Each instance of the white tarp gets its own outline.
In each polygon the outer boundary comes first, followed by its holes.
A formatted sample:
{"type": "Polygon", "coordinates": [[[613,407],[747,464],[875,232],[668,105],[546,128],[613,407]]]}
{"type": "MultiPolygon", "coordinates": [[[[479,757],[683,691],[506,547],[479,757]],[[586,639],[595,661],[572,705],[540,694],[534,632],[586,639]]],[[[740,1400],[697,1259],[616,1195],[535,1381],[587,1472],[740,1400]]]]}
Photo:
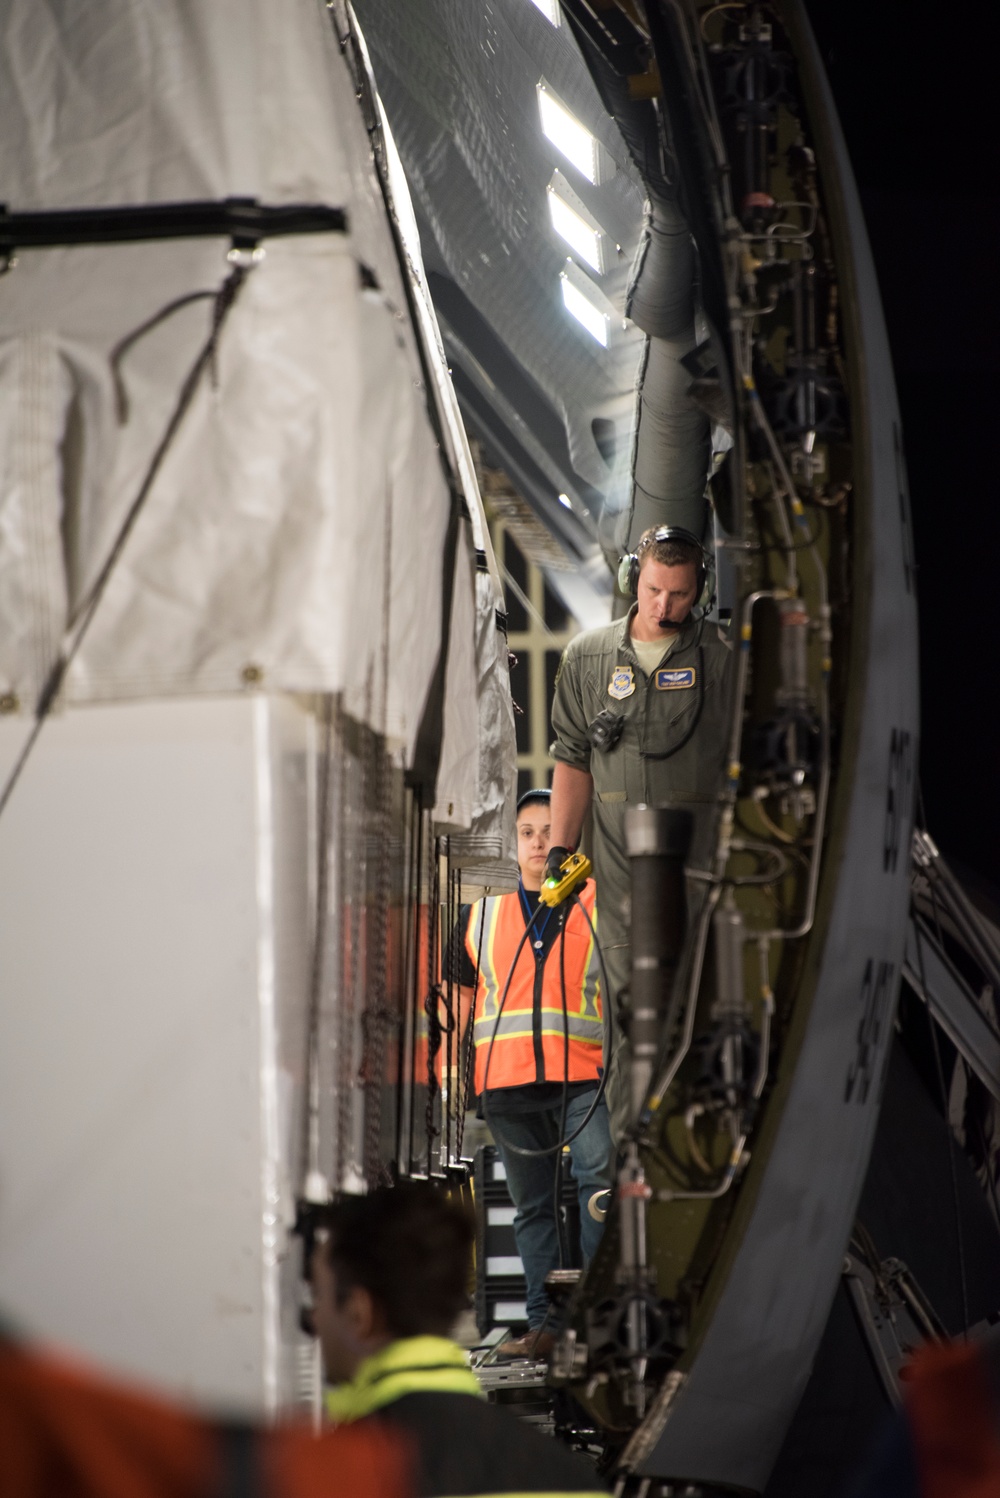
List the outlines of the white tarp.
{"type": "MultiPolygon", "coordinates": [[[[342,692],[347,710],[411,751],[442,640],[443,553],[451,500],[432,430],[405,292],[350,72],[321,0],[217,0],[208,8],[176,0],[113,0],[70,16],[57,4],[13,0],[5,7],[0,65],[0,196],[10,211],[250,197],[268,205],[315,203],[346,209],[350,232],[267,240],[223,326],[210,377],[203,379],[172,441],[65,682],[69,703],[264,690],[342,692]],[[378,286],[362,286],[362,264],[378,286]]],[[[115,347],[175,300],[219,288],[229,272],[223,239],[24,252],[0,285],[0,691],[31,711],[62,639],[112,547],[177,403],[179,391],[211,328],[212,299],[185,304],[127,347],[112,374],[115,347]]],[[[449,825],[469,827],[482,803],[474,561],[467,525],[462,525],[455,574],[438,807],[453,806],[449,825]]],[[[454,396],[444,380],[436,333],[428,349],[453,446],[454,396]]],[[[513,736],[493,706],[487,714],[512,759],[513,736]]],[[[483,531],[477,493],[468,496],[475,531],[483,531]]],[[[507,664],[490,641],[494,672],[507,664]]]]}
{"type": "Polygon", "coordinates": [[[504,610],[504,594],[479,491],[474,463],[449,374],[445,352],[426,279],[418,233],[401,165],[384,112],[382,122],[387,147],[389,183],[411,276],[415,304],[432,373],[449,458],[465,495],[469,511],[471,545],[484,560],[486,571],[478,570],[475,581],[475,640],[479,724],[477,764],[461,741],[461,728],[455,703],[446,706],[440,795],[433,815],[440,828],[469,828],[450,839],[451,865],[462,870],[463,899],[476,899],[486,890],[515,889],[518,879],[516,840],[516,744],[505,633],[498,621],[504,610]],[[452,791],[459,765],[473,776],[473,817],[456,816],[452,791]]]}

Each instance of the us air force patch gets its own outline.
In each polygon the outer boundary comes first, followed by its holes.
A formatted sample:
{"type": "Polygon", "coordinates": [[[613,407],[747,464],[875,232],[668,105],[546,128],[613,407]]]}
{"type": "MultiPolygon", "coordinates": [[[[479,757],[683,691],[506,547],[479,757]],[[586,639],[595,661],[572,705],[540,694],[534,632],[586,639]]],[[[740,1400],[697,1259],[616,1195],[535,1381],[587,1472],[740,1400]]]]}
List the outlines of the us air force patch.
{"type": "Polygon", "coordinates": [[[608,693],[613,699],[620,700],[626,698],[633,694],[635,690],[633,671],[631,666],[617,667],[613,672],[612,678],[608,688],[608,693]]]}
{"type": "Polygon", "coordinates": [[[656,672],[656,679],[655,683],[657,690],[672,690],[690,688],[694,686],[696,681],[696,669],[692,667],[673,669],[661,669],[656,672]]]}

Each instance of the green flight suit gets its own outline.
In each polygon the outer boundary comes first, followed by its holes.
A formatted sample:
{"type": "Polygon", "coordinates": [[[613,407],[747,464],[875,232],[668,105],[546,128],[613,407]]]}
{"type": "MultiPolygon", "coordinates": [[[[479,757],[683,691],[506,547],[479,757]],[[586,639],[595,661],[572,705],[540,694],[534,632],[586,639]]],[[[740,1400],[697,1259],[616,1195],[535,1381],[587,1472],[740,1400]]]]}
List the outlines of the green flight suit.
{"type": "Polygon", "coordinates": [[[625,808],[632,803],[689,808],[696,818],[689,865],[702,868],[711,855],[715,809],[721,785],[729,727],[729,674],[732,652],[714,624],[691,620],[682,627],[666,660],[648,678],[639,665],[629,633],[637,606],[623,619],[575,637],[565,649],[557,677],[552,714],[552,757],[593,776],[593,861],[601,908],[601,942],[613,994],[605,1008],[615,1027],[607,1096],[613,1136],[620,1141],[628,1116],[627,1056],[616,1022],[620,991],[628,983],[630,968],[628,909],[631,877],[624,836],[625,808]],[[600,713],[609,709],[624,720],[620,739],[614,748],[604,752],[592,746],[587,728],[600,713]],[[666,758],[651,757],[676,747],[666,758]]]}

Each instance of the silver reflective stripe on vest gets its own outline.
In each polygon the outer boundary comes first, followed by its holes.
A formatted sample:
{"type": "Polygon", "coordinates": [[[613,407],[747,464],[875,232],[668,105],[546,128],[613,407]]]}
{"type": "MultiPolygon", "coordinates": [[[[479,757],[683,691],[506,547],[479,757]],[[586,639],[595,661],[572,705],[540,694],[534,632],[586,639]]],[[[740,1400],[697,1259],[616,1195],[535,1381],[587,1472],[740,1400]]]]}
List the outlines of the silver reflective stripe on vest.
{"type": "MultiPolygon", "coordinates": [[[[498,1025],[495,1016],[485,1016],[475,1021],[474,1036],[476,1044],[488,1044],[496,1027],[497,1042],[504,1038],[523,1038],[532,1036],[532,1010],[520,1010],[509,1014],[505,1011],[500,1017],[498,1025]]],[[[572,1039],[601,1047],[603,1039],[602,1020],[569,1012],[567,1018],[568,1033],[572,1039]]],[[[562,1007],[542,1005],[542,1034],[564,1036],[562,1007]]]]}

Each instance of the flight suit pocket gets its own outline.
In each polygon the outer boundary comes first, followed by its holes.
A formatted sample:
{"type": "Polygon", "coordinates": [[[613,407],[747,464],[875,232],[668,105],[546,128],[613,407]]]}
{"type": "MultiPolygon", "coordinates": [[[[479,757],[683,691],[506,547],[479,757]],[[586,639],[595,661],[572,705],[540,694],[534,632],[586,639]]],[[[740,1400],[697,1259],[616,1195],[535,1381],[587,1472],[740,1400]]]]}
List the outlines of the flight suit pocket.
{"type": "Polygon", "coordinates": [[[619,742],[613,749],[604,752],[594,749],[591,758],[591,772],[594,784],[594,794],[599,803],[624,803],[627,798],[626,763],[626,746],[619,742]]]}
{"type": "Polygon", "coordinates": [[[657,714],[652,736],[658,741],[649,746],[655,751],[665,749],[678,742],[688,730],[694,718],[698,704],[698,689],[694,688],[679,692],[671,693],[668,699],[661,698],[659,704],[660,710],[657,714]]]}

